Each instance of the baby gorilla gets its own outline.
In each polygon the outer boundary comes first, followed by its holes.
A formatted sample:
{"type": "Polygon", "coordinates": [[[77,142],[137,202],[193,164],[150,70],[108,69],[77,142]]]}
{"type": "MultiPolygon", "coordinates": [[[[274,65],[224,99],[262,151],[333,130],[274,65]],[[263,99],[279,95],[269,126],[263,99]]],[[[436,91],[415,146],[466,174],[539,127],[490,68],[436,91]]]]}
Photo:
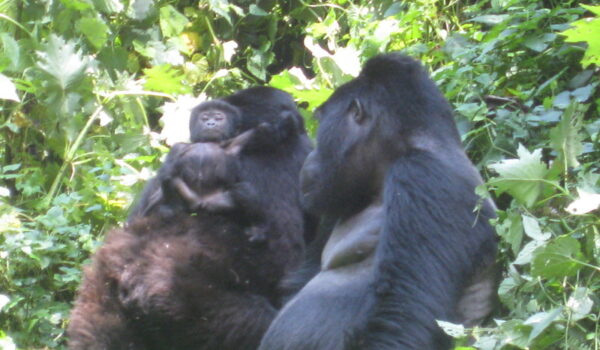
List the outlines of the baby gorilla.
{"type": "Polygon", "coordinates": [[[255,134],[256,129],[245,132],[230,140],[221,143],[207,142],[198,142],[191,144],[182,143],[174,145],[159,173],[159,177],[162,181],[161,197],[155,198],[150,206],[158,205],[164,216],[171,216],[173,208],[183,208],[188,212],[196,212],[201,209],[209,212],[235,215],[236,221],[247,227],[246,232],[251,242],[265,241],[266,225],[265,214],[258,203],[258,195],[253,187],[247,182],[240,179],[240,163],[238,155],[255,134]]]}
{"type": "Polygon", "coordinates": [[[190,131],[190,138],[192,142],[216,142],[231,138],[237,134],[239,129],[239,125],[241,120],[241,111],[236,107],[223,101],[217,100],[213,100],[202,103],[194,108],[191,113],[189,125],[190,131]]]}

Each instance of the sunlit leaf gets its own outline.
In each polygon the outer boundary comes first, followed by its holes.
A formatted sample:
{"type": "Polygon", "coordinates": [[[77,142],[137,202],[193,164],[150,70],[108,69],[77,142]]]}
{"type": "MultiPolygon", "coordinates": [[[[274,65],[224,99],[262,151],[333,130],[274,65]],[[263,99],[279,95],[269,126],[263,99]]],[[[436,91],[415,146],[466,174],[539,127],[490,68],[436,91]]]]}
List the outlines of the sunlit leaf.
{"type": "Polygon", "coordinates": [[[600,194],[586,191],[586,190],[579,188],[577,189],[579,197],[569,205],[566,209],[567,212],[574,215],[581,215],[586,214],[596,209],[600,208],[600,194]]]}
{"type": "Polygon", "coordinates": [[[183,31],[185,27],[189,22],[189,20],[172,6],[168,5],[160,8],[160,26],[163,36],[168,37],[173,37],[179,35],[183,31]]]}
{"type": "MultiPolygon", "coordinates": [[[[596,17],[597,18],[586,18],[576,21],[571,24],[572,28],[560,33],[566,37],[565,42],[586,42],[588,46],[585,52],[585,54],[581,62],[584,68],[592,64],[600,64],[600,34],[600,18],[596,17]]],[[[600,16],[600,6],[591,6],[582,4],[581,6],[596,14],[598,16],[600,16]]]]}
{"type": "Polygon", "coordinates": [[[1,74],[0,75],[0,99],[10,100],[14,101],[19,102],[20,100],[16,92],[16,88],[15,86],[9,78],[1,74]]]}
{"type": "Polygon", "coordinates": [[[191,87],[184,82],[185,76],[176,69],[167,64],[150,68],[144,70],[146,80],[144,87],[148,90],[173,94],[182,94],[191,92],[191,87]]]}
{"type": "Polygon", "coordinates": [[[548,171],[547,167],[541,160],[541,148],[530,153],[524,146],[520,145],[517,152],[519,157],[518,159],[508,159],[488,166],[501,176],[489,180],[489,184],[495,185],[499,193],[507,192],[520,202],[530,207],[534,204],[542,192],[544,185],[544,179],[548,171]]]}
{"type": "Polygon", "coordinates": [[[523,227],[526,234],[531,238],[535,240],[546,241],[551,237],[551,233],[543,233],[541,229],[537,220],[531,216],[523,215],[522,217],[523,223],[523,227]]]}
{"type": "Polygon", "coordinates": [[[73,84],[82,79],[89,64],[89,59],[83,56],[81,50],[77,50],[74,43],[70,41],[66,41],[60,37],[53,34],[49,36],[48,42],[44,46],[44,51],[37,52],[39,58],[38,65],[45,73],[54,78],[57,84],[61,89],[65,90],[73,84]]]}
{"type": "Polygon", "coordinates": [[[108,34],[109,28],[103,20],[96,18],[91,18],[87,17],[80,20],[77,25],[78,29],[82,32],[92,45],[97,49],[101,49],[105,44],[108,38],[108,34]]]}
{"type": "Polygon", "coordinates": [[[588,288],[582,287],[578,287],[573,292],[569,298],[567,302],[567,306],[571,312],[571,321],[577,321],[585,317],[589,314],[592,309],[594,303],[590,296],[592,294],[588,288]]]}
{"type": "Polygon", "coordinates": [[[129,3],[129,7],[127,10],[127,15],[131,18],[137,20],[143,20],[150,16],[154,10],[155,7],[154,0],[131,0],[129,3]]]}
{"type": "Polygon", "coordinates": [[[581,265],[573,260],[581,260],[581,250],[579,242],[574,238],[567,236],[562,236],[552,241],[544,247],[536,251],[532,263],[532,275],[547,278],[559,278],[567,276],[573,276],[579,269],[581,265]]]}
{"type": "Polygon", "coordinates": [[[528,342],[534,339],[544,331],[553,321],[557,319],[560,315],[562,311],[562,307],[560,307],[548,312],[540,312],[529,317],[523,324],[534,326],[529,336],[528,342]]]}

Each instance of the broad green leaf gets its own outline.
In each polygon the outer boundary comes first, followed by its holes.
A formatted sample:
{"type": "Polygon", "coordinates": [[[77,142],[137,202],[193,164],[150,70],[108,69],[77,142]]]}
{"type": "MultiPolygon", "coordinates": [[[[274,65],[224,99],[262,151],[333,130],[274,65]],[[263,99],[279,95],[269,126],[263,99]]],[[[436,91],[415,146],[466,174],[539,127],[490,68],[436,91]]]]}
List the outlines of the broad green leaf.
{"type": "Polygon", "coordinates": [[[594,303],[589,295],[592,294],[588,288],[582,287],[578,287],[573,292],[569,298],[567,302],[567,306],[571,312],[571,321],[577,321],[586,317],[591,311],[594,303]]]}
{"type": "Polygon", "coordinates": [[[184,15],[179,12],[171,5],[167,5],[160,9],[160,26],[162,33],[164,37],[173,37],[177,36],[182,33],[189,21],[184,15]]]}
{"type": "Polygon", "coordinates": [[[548,171],[546,165],[541,162],[541,148],[530,153],[524,146],[520,145],[517,152],[519,159],[507,159],[495,164],[488,166],[498,173],[499,177],[492,178],[488,183],[497,187],[497,193],[507,192],[520,202],[529,207],[533,206],[540,195],[544,187],[544,179],[548,171]]]}
{"type": "Polygon", "coordinates": [[[579,133],[582,127],[581,119],[583,114],[578,109],[578,104],[573,103],[564,111],[559,123],[550,132],[550,142],[553,148],[559,155],[559,159],[564,162],[563,167],[568,168],[579,166],[579,162],[577,158],[581,154],[583,149],[582,142],[583,138],[581,134],[579,133]]]}
{"type": "Polygon", "coordinates": [[[531,238],[535,240],[544,241],[548,240],[551,236],[551,234],[542,232],[538,222],[535,218],[526,215],[522,215],[523,225],[524,230],[527,235],[531,238]]]}
{"type": "Polygon", "coordinates": [[[83,18],[78,22],[77,27],[85,36],[92,45],[99,51],[105,44],[108,38],[109,29],[105,22],[98,18],[91,18],[83,18]]]}
{"type": "Polygon", "coordinates": [[[526,321],[522,322],[527,325],[532,325],[533,329],[529,335],[528,341],[530,342],[534,339],[540,334],[556,319],[559,317],[562,311],[562,307],[560,307],[548,312],[540,312],[530,316],[526,321]]]}
{"type": "Polygon", "coordinates": [[[6,33],[2,33],[0,36],[0,41],[2,45],[3,49],[3,55],[0,55],[0,57],[3,56],[10,62],[8,69],[12,71],[17,71],[21,65],[21,51],[18,42],[10,35],[6,33]]]}
{"type": "Polygon", "coordinates": [[[522,265],[529,264],[532,260],[534,256],[534,252],[540,247],[546,244],[544,241],[533,240],[528,242],[519,253],[513,264],[518,265],[522,265]]]}
{"type": "Polygon", "coordinates": [[[47,42],[44,46],[44,51],[37,51],[39,59],[37,65],[47,74],[53,78],[58,86],[63,90],[65,90],[84,77],[88,65],[89,59],[83,56],[81,51],[75,49],[75,43],[65,40],[58,36],[51,34],[47,42]]]}
{"type": "Polygon", "coordinates": [[[150,68],[144,70],[146,81],[144,85],[145,89],[172,94],[178,94],[191,93],[192,90],[190,86],[184,82],[185,75],[180,72],[169,65],[163,65],[150,68]]]}
{"type": "Polygon", "coordinates": [[[212,11],[219,15],[227,20],[227,21],[231,26],[232,22],[231,15],[229,14],[230,6],[229,1],[227,0],[208,0],[209,5],[212,11]]]}
{"type": "Polygon", "coordinates": [[[579,242],[576,239],[569,236],[562,236],[551,242],[545,246],[540,248],[534,252],[534,257],[532,263],[532,275],[547,278],[561,278],[567,276],[572,276],[580,269],[580,265],[573,260],[581,260],[581,250],[579,242]]]}
{"type": "MultiPolygon", "coordinates": [[[[585,54],[581,61],[582,65],[584,68],[592,64],[600,64],[600,18],[596,17],[597,18],[584,18],[572,23],[572,28],[564,31],[560,34],[566,36],[565,42],[586,42],[588,46],[585,52],[585,54]]],[[[582,4],[581,6],[596,14],[598,16],[600,16],[600,6],[587,6],[582,4]]]]}
{"type": "Polygon", "coordinates": [[[14,101],[19,102],[20,100],[16,92],[16,88],[15,86],[9,78],[1,74],[0,75],[0,99],[10,100],[14,101]]]}

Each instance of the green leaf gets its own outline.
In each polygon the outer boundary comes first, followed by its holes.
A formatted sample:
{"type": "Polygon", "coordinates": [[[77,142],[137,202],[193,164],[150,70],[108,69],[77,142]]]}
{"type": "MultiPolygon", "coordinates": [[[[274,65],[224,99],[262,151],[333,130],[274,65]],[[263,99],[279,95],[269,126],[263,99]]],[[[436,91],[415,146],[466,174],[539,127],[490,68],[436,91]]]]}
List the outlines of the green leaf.
{"type": "Polygon", "coordinates": [[[588,288],[582,287],[578,287],[574,291],[569,298],[567,302],[567,306],[571,314],[570,320],[574,322],[584,318],[588,316],[592,309],[594,302],[588,295],[593,294],[588,288]]]}
{"type": "MultiPolygon", "coordinates": [[[[584,56],[581,61],[582,65],[584,68],[592,64],[600,64],[600,18],[583,18],[571,24],[573,28],[564,31],[559,34],[566,36],[565,42],[586,42],[588,46],[584,56]]],[[[597,15],[600,13],[600,6],[592,6],[580,5],[597,15]]]]}
{"type": "Polygon", "coordinates": [[[523,322],[526,325],[532,325],[533,329],[529,335],[528,342],[530,342],[543,332],[562,312],[562,307],[560,307],[548,312],[540,312],[530,316],[527,320],[523,322]]]}
{"type": "Polygon", "coordinates": [[[19,102],[20,100],[16,92],[16,88],[15,86],[9,78],[1,74],[0,75],[0,99],[10,100],[14,101],[19,102]]]}
{"type": "Polygon", "coordinates": [[[269,14],[261,8],[254,4],[251,4],[249,8],[249,13],[256,16],[266,16],[269,14]]]}
{"type": "Polygon", "coordinates": [[[498,193],[509,192],[515,199],[529,207],[533,206],[536,201],[544,189],[544,179],[548,171],[546,165],[541,162],[541,148],[530,153],[524,146],[520,145],[517,152],[519,159],[508,159],[488,166],[501,176],[491,179],[488,183],[496,187],[498,193]]]}
{"type": "Polygon", "coordinates": [[[109,28],[103,20],[96,18],[82,18],[77,24],[77,28],[81,31],[92,45],[99,51],[105,44],[108,38],[109,28]]]}
{"type": "Polygon", "coordinates": [[[578,104],[573,103],[564,111],[559,123],[550,132],[550,143],[553,148],[559,155],[559,159],[565,168],[575,167],[579,165],[577,157],[582,154],[583,148],[582,142],[583,137],[580,133],[582,126],[581,120],[583,115],[582,111],[578,110],[578,104]]]}
{"type": "Polygon", "coordinates": [[[124,7],[124,6],[121,1],[122,0],[92,0],[94,4],[97,9],[104,13],[111,14],[119,13],[123,11],[124,7]]]}
{"type": "Polygon", "coordinates": [[[162,33],[164,37],[174,37],[179,35],[185,28],[189,21],[184,15],[179,12],[171,5],[167,5],[160,9],[160,26],[162,33]]]}
{"type": "Polygon", "coordinates": [[[153,12],[155,7],[154,0],[133,0],[129,3],[129,7],[127,10],[127,16],[135,20],[139,20],[140,21],[145,19],[149,17],[153,12]]]}
{"type": "Polygon", "coordinates": [[[3,50],[3,55],[10,63],[8,69],[12,71],[17,71],[21,65],[21,51],[18,42],[10,35],[6,33],[2,33],[0,36],[0,40],[2,44],[3,50]]]}
{"type": "Polygon", "coordinates": [[[143,70],[144,71],[146,82],[144,86],[147,90],[162,92],[170,94],[180,94],[191,93],[192,89],[188,84],[184,83],[185,75],[180,72],[169,65],[162,65],[143,70]]]}
{"type": "Polygon", "coordinates": [[[580,244],[576,239],[569,236],[562,236],[536,251],[533,259],[531,272],[533,276],[537,276],[545,278],[561,278],[567,276],[574,276],[580,268],[580,264],[573,259],[582,260],[580,244]]]}
{"type": "Polygon", "coordinates": [[[61,2],[65,7],[76,10],[81,12],[82,11],[90,9],[93,7],[90,1],[88,0],[61,0],[61,2]]]}
{"type": "Polygon", "coordinates": [[[230,14],[229,15],[230,5],[228,0],[208,0],[209,5],[212,11],[224,18],[225,18],[230,25],[232,24],[232,20],[230,14]]]}
{"type": "Polygon", "coordinates": [[[44,46],[44,51],[38,51],[39,60],[37,64],[40,69],[53,78],[58,86],[63,90],[65,90],[82,79],[89,64],[89,59],[83,56],[80,50],[76,50],[75,43],[65,40],[58,36],[51,34],[47,42],[44,46]]]}
{"type": "Polygon", "coordinates": [[[535,240],[544,241],[548,240],[551,236],[551,234],[542,232],[537,219],[526,215],[522,215],[523,225],[524,230],[527,235],[531,238],[535,240]]]}

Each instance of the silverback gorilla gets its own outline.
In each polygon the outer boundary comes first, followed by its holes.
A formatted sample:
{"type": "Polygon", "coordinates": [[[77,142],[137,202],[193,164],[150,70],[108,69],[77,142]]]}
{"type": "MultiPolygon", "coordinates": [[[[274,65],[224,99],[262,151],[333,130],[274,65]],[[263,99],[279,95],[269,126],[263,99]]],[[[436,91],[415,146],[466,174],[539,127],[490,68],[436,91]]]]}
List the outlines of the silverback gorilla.
{"type": "Polygon", "coordinates": [[[144,214],[143,201],[140,210],[131,215],[125,229],[112,230],[86,270],[68,331],[71,349],[113,349],[117,350],[202,349],[246,350],[256,349],[264,332],[275,314],[281,296],[277,286],[284,273],[297,266],[303,253],[304,215],[300,208],[299,171],[311,147],[301,119],[290,96],[282,91],[270,88],[250,88],[221,99],[237,108],[241,116],[240,135],[219,145],[195,144],[185,145],[173,154],[170,169],[152,190],[160,189],[164,181],[172,187],[161,200],[161,206],[178,205],[169,215],[144,214]],[[237,214],[236,209],[247,210],[248,203],[258,212],[269,214],[261,226],[267,238],[258,245],[248,241],[247,229],[255,223],[237,214]],[[240,202],[239,184],[252,188],[251,202],[240,202]],[[202,163],[214,164],[222,160],[228,165],[224,173],[209,169],[202,163]],[[291,117],[296,126],[293,133],[283,125],[288,124],[291,117]],[[207,169],[211,180],[198,176],[207,169]],[[233,167],[229,167],[231,156],[235,156],[233,167]],[[224,156],[215,147],[224,147],[224,156]],[[231,154],[230,146],[240,148],[231,154]]]}
{"type": "Polygon", "coordinates": [[[281,310],[262,340],[260,350],[333,350],[352,349],[371,350],[402,349],[426,350],[450,349],[452,340],[437,326],[436,319],[473,326],[491,313],[495,299],[495,276],[496,236],[488,221],[495,216],[492,202],[482,202],[480,210],[474,210],[480,201],[474,190],[482,180],[465,154],[448,103],[417,61],[396,53],[374,57],[368,61],[357,78],[342,86],[318,109],[315,116],[320,120],[316,149],[308,156],[301,173],[303,202],[308,210],[336,221],[316,261],[319,267],[314,276],[301,275],[309,281],[281,310]]]}

